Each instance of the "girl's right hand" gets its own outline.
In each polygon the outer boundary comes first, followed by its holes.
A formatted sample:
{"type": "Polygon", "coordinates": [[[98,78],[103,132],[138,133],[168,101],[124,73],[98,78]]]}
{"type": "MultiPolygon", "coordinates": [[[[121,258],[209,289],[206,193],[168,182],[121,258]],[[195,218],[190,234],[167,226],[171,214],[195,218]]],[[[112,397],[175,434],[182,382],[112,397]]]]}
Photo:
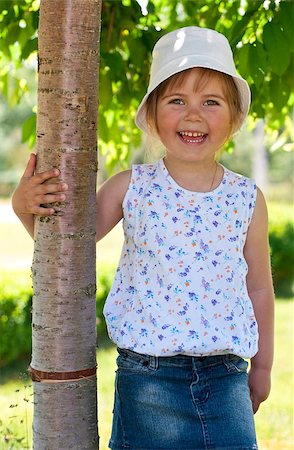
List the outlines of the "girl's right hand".
{"type": "Polygon", "coordinates": [[[54,214],[55,210],[51,207],[44,207],[43,204],[47,204],[64,201],[66,197],[64,193],[68,188],[65,183],[44,183],[48,180],[58,177],[60,173],[59,169],[54,169],[37,174],[35,172],[37,156],[35,154],[31,154],[27,165],[23,175],[16,189],[13,194],[12,200],[12,204],[14,211],[17,215],[28,214],[43,216],[54,214]]]}

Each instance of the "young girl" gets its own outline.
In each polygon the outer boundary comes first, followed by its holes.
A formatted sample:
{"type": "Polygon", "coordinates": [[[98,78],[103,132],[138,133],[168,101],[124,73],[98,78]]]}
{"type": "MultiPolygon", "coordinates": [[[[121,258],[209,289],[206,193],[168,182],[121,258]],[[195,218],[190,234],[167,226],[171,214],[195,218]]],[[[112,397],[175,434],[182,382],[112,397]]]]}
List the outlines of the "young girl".
{"type": "MultiPolygon", "coordinates": [[[[165,157],[153,164],[134,165],[132,169],[115,175],[102,186],[97,194],[97,241],[104,236],[123,218],[125,241],[117,273],[104,310],[110,337],[118,346],[118,369],[116,377],[113,427],[110,445],[112,449],[257,449],[253,415],[269,394],[273,351],[273,307],[274,301],[269,258],[266,205],[262,194],[251,179],[233,173],[217,162],[216,155],[227,140],[239,129],[246,117],[250,103],[250,92],[246,81],[237,75],[230,47],[225,37],[215,31],[196,27],[187,27],[164,35],[154,47],[149,88],[137,112],[136,123],[143,131],[160,140],[165,150],[165,157]],[[249,374],[244,358],[251,358],[249,374]]],[[[58,176],[56,169],[34,175],[36,156],[31,155],[27,168],[13,197],[14,210],[33,237],[34,231],[34,215],[49,215],[54,213],[54,208],[43,208],[41,204],[65,200],[65,184],[42,184],[46,180],[58,176]]]]}

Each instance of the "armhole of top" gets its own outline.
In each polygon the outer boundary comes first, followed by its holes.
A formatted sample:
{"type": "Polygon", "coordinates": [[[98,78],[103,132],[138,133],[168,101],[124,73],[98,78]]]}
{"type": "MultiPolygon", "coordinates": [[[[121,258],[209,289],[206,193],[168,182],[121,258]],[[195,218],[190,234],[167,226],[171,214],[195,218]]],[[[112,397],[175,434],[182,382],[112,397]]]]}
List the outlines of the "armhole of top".
{"type": "Polygon", "coordinates": [[[128,187],[124,196],[122,203],[122,208],[124,212],[125,210],[126,204],[128,200],[131,188],[133,184],[134,174],[134,172],[136,165],[132,165],[130,177],[130,181],[129,182],[128,187]]]}
{"type": "Polygon", "coordinates": [[[250,178],[249,181],[250,192],[250,196],[248,206],[248,228],[250,224],[253,216],[256,204],[257,196],[257,186],[255,180],[254,180],[250,178]]]}

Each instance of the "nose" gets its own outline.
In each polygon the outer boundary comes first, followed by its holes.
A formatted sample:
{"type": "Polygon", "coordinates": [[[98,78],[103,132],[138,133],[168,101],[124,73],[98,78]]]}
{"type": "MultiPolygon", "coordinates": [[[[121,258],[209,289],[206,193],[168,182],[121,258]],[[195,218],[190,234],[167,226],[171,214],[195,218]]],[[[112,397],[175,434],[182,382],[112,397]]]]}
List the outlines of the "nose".
{"type": "Polygon", "coordinates": [[[201,111],[200,111],[198,106],[194,105],[191,105],[187,108],[186,113],[186,120],[191,121],[201,121],[202,119],[201,111]]]}

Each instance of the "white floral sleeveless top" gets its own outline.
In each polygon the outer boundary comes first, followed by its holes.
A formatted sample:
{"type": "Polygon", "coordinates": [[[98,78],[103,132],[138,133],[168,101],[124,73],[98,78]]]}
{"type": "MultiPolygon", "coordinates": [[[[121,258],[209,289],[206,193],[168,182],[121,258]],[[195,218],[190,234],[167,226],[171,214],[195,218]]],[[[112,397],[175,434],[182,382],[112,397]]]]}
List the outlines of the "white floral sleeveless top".
{"type": "Polygon", "coordinates": [[[243,255],[243,249],[256,198],[256,186],[252,180],[225,169],[222,181],[216,189],[207,193],[191,192],[179,186],[169,174],[162,159],[154,164],[133,165],[130,185],[123,202],[125,241],[113,285],[106,302],[104,312],[110,337],[119,347],[154,356],[167,356],[179,354],[198,356],[232,353],[244,357],[252,357],[257,352],[258,336],[257,325],[251,301],[248,295],[246,284],[247,265],[243,255]]]}

